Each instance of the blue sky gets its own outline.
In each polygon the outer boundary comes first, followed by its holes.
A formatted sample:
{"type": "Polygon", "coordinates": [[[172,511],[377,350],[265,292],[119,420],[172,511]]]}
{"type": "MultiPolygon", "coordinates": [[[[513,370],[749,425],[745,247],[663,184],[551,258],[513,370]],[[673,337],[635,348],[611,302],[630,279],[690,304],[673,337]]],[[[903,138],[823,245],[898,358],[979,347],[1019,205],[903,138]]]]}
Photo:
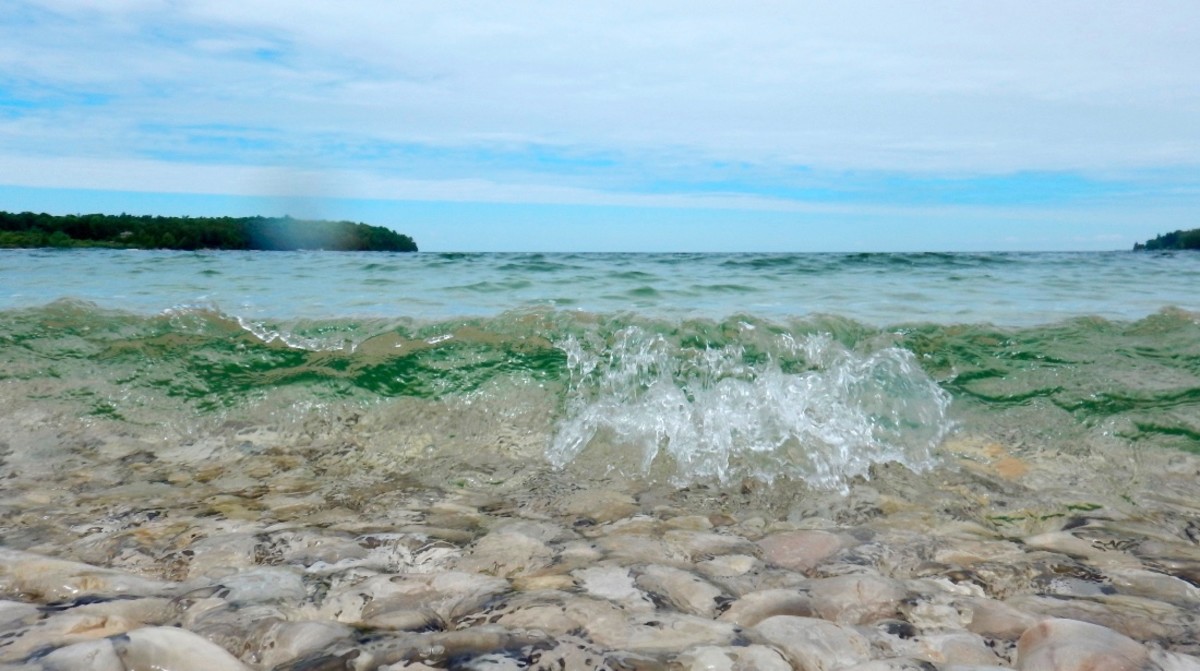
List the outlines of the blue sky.
{"type": "Polygon", "coordinates": [[[7,0],[0,8],[0,210],[214,215],[283,214],[367,221],[410,233],[425,250],[861,251],[1122,249],[1162,232],[1200,224],[1200,3],[1055,2],[637,3],[331,2],[136,0],[105,2],[7,0]]]}

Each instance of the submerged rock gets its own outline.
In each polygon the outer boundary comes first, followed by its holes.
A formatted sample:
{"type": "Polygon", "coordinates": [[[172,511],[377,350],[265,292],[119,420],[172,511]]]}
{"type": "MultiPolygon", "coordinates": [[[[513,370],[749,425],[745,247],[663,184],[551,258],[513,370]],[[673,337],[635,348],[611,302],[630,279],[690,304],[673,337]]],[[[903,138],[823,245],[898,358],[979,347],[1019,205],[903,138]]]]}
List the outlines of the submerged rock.
{"type": "Polygon", "coordinates": [[[1149,660],[1148,650],[1136,641],[1105,627],[1085,622],[1065,619],[1051,619],[1042,622],[1026,631],[1018,642],[1017,668],[1023,671],[1139,671],[1145,668],[1149,660]]]}
{"type": "Polygon", "coordinates": [[[749,638],[779,649],[794,667],[806,671],[832,671],[871,660],[871,648],[869,640],[854,629],[820,619],[782,615],[765,619],[746,632],[749,638]]]}
{"type": "Polygon", "coordinates": [[[151,596],[169,594],[176,588],[175,584],[145,578],[121,571],[78,562],[68,561],[24,551],[0,548],[0,593],[45,603],[65,601],[91,596],[106,597],[124,595],[151,596]]]}
{"type": "Polygon", "coordinates": [[[758,543],[764,560],[784,568],[799,571],[809,571],[847,546],[846,541],[839,535],[823,531],[810,530],[777,533],[763,538],[758,543]]]}

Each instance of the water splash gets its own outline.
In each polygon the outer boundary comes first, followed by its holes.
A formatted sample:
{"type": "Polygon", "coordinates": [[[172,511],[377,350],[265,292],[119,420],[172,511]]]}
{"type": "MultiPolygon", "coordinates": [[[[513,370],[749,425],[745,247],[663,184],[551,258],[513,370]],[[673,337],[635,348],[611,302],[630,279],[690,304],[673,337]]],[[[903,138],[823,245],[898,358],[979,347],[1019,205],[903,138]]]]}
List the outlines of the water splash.
{"type": "Polygon", "coordinates": [[[897,461],[917,470],[931,465],[932,451],[948,429],[949,396],[920,369],[910,352],[892,346],[865,353],[850,350],[823,334],[798,338],[786,333],[773,335],[765,353],[751,351],[742,340],[718,346],[684,346],[663,334],[632,326],[618,331],[608,344],[568,338],[559,345],[566,352],[570,377],[565,416],[548,451],[549,460],[561,467],[591,452],[590,457],[628,475],[649,475],[659,462],[666,462],[669,480],[678,485],[711,479],[726,483],[748,476],[770,481],[779,476],[801,478],[817,488],[840,488],[855,475],[866,475],[874,462],[897,461]]]}

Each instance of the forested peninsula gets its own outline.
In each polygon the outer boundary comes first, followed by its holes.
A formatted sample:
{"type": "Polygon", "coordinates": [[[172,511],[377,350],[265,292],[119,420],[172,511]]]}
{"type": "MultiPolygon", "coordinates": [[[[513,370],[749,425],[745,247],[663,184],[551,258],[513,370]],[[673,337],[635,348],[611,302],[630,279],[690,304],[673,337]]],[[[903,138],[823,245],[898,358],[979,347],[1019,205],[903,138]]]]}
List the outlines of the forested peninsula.
{"type": "Polygon", "coordinates": [[[418,249],[413,239],[386,228],[347,221],[303,220],[285,217],[176,217],[92,214],[61,216],[28,212],[18,213],[0,212],[0,248],[28,248],[47,247],[70,248],[93,247],[110,248],[189,250],[262,250],[266,251],[307,250],[414,252],[418,249]]]}
{"type": "Polygon", "coordinates": [[[1159,235],[1145,243],[1135,243],[1133,251],[1178,250],[1200,250],[1200,229],[1192,229],[1185,231],[1181,230],[1159,235]]]}

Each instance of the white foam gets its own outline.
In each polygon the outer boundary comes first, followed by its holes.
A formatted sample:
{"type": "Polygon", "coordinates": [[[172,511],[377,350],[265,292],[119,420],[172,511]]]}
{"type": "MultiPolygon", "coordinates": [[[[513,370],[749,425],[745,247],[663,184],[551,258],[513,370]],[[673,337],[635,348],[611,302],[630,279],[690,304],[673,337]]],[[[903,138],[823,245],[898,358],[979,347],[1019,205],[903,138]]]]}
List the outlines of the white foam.
{"type": "Polygon", "coordinates": [[[562,467],[590,451],[608,452],[594,456],[618,469],[631,459],[642,475],[650,473],[657,460],[669,460],[671,482],[680,485],[712,479],[725,483],[750,475],[770,481],[782,475],[803,479],[816,488],[844,487],[848,478],[867,474],[872,463],[896,461],[918,470],[931,465],[932,451],[948,429],[949,396],[921,370],[907,350],[887,347],[864,353],[848,350],[827,336],[777,336],[772,354],[765,361],[748,359],[742,344],[701,349],[682,347],[636,326],[621,330],[609,345],[588,344],[572,337],[559,344],[567,355],[571,379],[566,411],[547,454],[551,462],[562,467]],[[778,358],[807,361],[807,371],[784,372],[778,358]]]}

